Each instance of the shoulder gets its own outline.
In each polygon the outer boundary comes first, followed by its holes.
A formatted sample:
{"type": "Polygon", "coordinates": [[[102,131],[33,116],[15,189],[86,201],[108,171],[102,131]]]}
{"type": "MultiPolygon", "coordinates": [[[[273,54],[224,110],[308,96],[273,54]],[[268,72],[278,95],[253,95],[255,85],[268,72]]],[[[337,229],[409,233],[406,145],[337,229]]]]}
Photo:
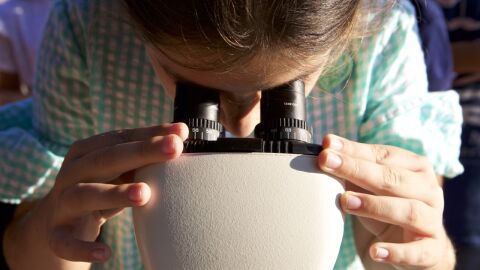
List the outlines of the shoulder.
{"type": "Polygon", "coordinates": [[[420,41],[416,16],[415,9],[409,1],[405,0],[385,0],[376,2],[374,7],[365,9],[365,20],[361,21],[360,24],[360,36],[352,41],[350,48],[350,53],[354,55],[355,63],[370,70],[370,65],[381,66],[392,64],[392,62],[400,62],[406,57],[414,51],[421,51],[420,41]]]}
{"type": "Polygon", "coordinates": [[[381,0],[377,1],[367,0],[362,2],[362,17],[358,23],[356,32],[358,36],[354,37],[351,42],[347,51],[331,66],[324,73],[329,76],[323,76],[317,84],[323,89],[334,89],[338,86],[344,85],[345,80],[353,79],[355,80],[373,78],[369,74],[393,64],[400,59],[396,57],[407,52],[404,47],[410,37],[418,38],[418,33],[415,9],[411,3],[407,0],[381,0]],[[352,76],[352,72],[358,76],[352,76]]]}
{"type": "Polygon", "coordinates": [[[96,21],[107,18],[107,19],[111,19],[113,16],[117,18],[122,18],[124,15],[122,1],[114,0],[55,0],[53,8],[54,12],[59,13],[66,17],[74,23],[80,23],[86,27],[88,27],[96,21]]]}
{"type": "Polygon", "coordinates": [[[49,22],[50,26],[48,29],[51,35],[62,36],[67,36],[81,51],[86,52],[87,48],[99,40],[104,41],[108,40],[110,42],[121,34],[117,33],[125,28],[126,14],[121,0],[55,0],[50,16],[49,22]]]}
{"type": "Polygon", "coordinates": [[[379,9],[374,8],[368,12],[367,28],[371,35],[370,38],[375,41],[381,46],[384,46],[393,40],[397,40],[412,32],[418,32],[417,27],[416,11],[414,7],[409,1],[405,0],[391,1],[393,0],[387,0],[383,1],[378,1],[384,5],[378,8],[379,9]]]}

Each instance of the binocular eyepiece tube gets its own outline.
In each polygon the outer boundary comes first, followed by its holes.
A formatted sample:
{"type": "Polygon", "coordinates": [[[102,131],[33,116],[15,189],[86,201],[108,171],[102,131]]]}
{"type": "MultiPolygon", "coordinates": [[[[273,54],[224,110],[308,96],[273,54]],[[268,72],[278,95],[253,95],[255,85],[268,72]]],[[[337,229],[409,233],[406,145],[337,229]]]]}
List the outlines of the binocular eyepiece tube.
{"type": "MultiPolygon", "coordinates": [[[[293,140],[308,143],[312,142],[312,128],[306,123],[306,110],[305,87],[303,81],[297,80],[275,88],[262,91],[261,105],[261,121],[255,128],[255,137],[265,140],[293,140]]],[[[221,137],[223,132],[223,128],[219,121],[219,110],[220,100],[218,91],[184,83],[177,84],[175,103],[174,106],[174,122],[185,122],[189,128],[189,140],[197,140],[214,141],[221,137]]]]}

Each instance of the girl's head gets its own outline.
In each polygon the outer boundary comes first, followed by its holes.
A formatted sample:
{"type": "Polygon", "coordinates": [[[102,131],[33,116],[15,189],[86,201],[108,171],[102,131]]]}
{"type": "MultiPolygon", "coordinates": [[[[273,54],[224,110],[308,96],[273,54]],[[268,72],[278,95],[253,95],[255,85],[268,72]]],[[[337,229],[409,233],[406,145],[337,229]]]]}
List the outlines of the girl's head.
{"type": "Polygon", "coordinates": [[[147,43],[148,51],[158,75],[168,93],[174,97],[175,81],[182,80],[221,91],[221,121],[228,130],[240,136],[248,135],[258,121],[258,103],[261,89],[267,89],[300,78],[305,81],[307,93],[311,90],[322,70],[344,50],[349,42],[356,25],[360,0],[141,0],[123,0],[136,28],[147,43]]]}

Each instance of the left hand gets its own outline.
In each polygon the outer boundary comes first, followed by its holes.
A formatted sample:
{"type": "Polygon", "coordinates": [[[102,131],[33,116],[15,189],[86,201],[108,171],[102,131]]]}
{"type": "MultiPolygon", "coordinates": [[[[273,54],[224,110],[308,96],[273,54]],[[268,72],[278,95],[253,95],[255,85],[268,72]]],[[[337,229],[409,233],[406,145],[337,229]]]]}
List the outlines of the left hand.
{"type": "MultiPolygon", "coordinates": [[[[442,188],[438,182],[432,166],[427,158],[397,147],[382,145],[373,145],[358,143],[333,135],[328,135],[324,138],[323,145],[324,149],[320,154],[318,159],[320,168],[326,172],[346,180],[347,191],[342,195],[341,206],[345,212],[357,216],[364,228],[376,237],[369,248],[369,254],[374,261],[393,265],[396,269],[453,269],[454,261],[454,251],[443,227],[442,216],[444,205],[442,188]]],[[[358,252],[363,255],[363,250],[358,252]]]]}

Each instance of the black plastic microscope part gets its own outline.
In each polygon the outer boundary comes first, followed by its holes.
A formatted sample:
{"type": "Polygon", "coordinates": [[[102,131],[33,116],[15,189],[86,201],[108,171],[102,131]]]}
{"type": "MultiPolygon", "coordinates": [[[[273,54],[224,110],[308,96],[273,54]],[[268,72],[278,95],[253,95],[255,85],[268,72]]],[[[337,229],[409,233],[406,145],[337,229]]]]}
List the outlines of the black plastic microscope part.
{"type": "Polygon", "coordinates": [[[224,153],[228,152],[233,153],[281,153],[290,154],[317,155],[322,151],[321,145],[306,143],[294,140],[266,140],[259,138],[220,138],[216,141],[188,140],[184,143],[184,153],[224,153]]]}
{"type": "Polygon", "coordinates": [[[317,155],[322,149],[321,145],[311,144],[312,134],[312,129],[306,122],[306,105],[303,81],[297,80],[276,88],[262,91],[261,108],[261,122],[255,128],[255,138],[222,138],[223,128],[219,122],[219,94],[217,90],[209,89],[190,84],[181,83],[177,84],[174,112],[174,122],[185,122],[189,128],[189,137],[184,144],[184,153],[246,153],[250,152],[273,153],[285,153],[309,155],[317,155]]]}
{"type": "Polygon", "coordinates": [[[312,128],[306,123],[306,104],[304,84],[300,79],[272,89],[262,91],[261,105],[261,122],[255,127],[255,137],[267,140],[293,140],[302,141],[308,143],[312,142],[312,128]]]}
{"type": "Polygon", "coordinates": [[[223,127],[219,121],[219,95],[217,91],[210,89],[199,87],[195,85],[183,83],[177,83],[176,94],[174,105],[174,122],[185,122],[189,128],[189,140],[199,140],[214,141],[218,139],[223,131],[223,127]]]}

